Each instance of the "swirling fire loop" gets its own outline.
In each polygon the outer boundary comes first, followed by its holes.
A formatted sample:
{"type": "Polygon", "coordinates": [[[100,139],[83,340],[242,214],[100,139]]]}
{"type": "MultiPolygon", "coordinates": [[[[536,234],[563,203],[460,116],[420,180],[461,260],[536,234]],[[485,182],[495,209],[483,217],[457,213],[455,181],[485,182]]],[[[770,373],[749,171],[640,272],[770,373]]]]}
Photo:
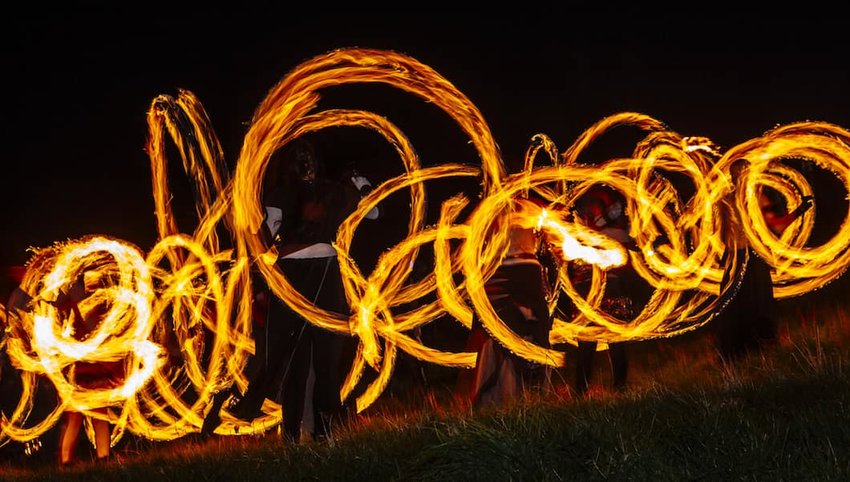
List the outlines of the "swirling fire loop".
{"type": "MultiPolygon", "coordinates": [[[[555,366],[567,364],[563,352],[536,345],[516,335],[499,318],[485,295],[484,284],[504,256],[508,242],[502,219],[514,200],[534,194],[545,206],[527,207],[510,219],[541,231],[564,259],[593,265],[592,287],[585,298],[578,294],[564,268],[558,274],[558,296],[569,296],[578,309],[574,319],[556,319],[550,334],[552,344],[588,339],[606,342],[676,336],[706,324],[716,313],[721,296],[736,287],[721,285],[724,271],[738,268],[727,263],[718,208],[731,195],[744,213],[747,240],[772,265],[777,298],[799,296],[838,278],[850,264],[850,212],[830,238],[816,246],[811,244],[817,206],[795,221],[780,237],[771,232],[760,213],[756,193],[767,186],[780,194],[791,210],[814,191],[806,177],[787,160],[803,160],[833,174],[850,193],[850,131],[824,122],[805,122],[782,126],[723,152],[708,139],[681,136],[656,119],[637,113],[618,113],[593,124],[562,152],[542,133],[531,138],[522,172],[507,174],[497,143],[478,107],[433,69],[397,52],[342,48],[300,64],[272,88],[255,112],[232,174],[226,171],[223,152],[202,105],[189,90],[154,99],[148,117],[153,190],[160,242],[145,256],[132,244],[105,236],[92,236],[35,251],[21,289],[33,298],[6,311],[4,349],[22,377],[20,401],[13,413],[3,415],[1,442],[33,440],[51,427],[68,408],[107,418],[115,425],[113,444],[127,431],[158,441],[199,431],[214,394],[234,385],[242,391],[247,383],[243,372],[254,347],[251,329],[252,269],[260,274],[275,295],[316,326],[358,339],[359,347],[340,396],[347,400],[367,369],[377,373],[356,401],[358,411],[370,406],[388,385],[399,349],[427,363],[468,368],[475,364],[475,353],[442,351],[425,345],[411,334],[418,328],[446,315],[469,329],[475,314],[498,341],[523,358],[555,366]],[[263,217],[261,185],[273,154],[298,137],[332,127],[370,128],[395,149],[405,173],[378,184],[339,228],[335,244],[351,314],[324,311],[294,289],[273,261],[277,253],[258,236],[263,217]],[[381,83],[413,95],[441,109],[464,133],[479,156],[475,163],[423,167],[409,138],[388,119],[366,110],[317,109],[322,89],[353,83],[381,83]],[[410,218],[405,239],[384,249],[371,273],[363,273],[349,253],[357,228],[370,210],[398,192],[410,197],[410,218]],[[568,216],[579,196],[601,182],[623,193],[637,250],[629,250],[568,216]],[[635,319],[620,320],[599,310],[607,268],[630,262],[654,290],[635,319]],[[167,141],[173,143],[194,185],[199,221],[191,235],[180,230],[169,205],[167,141]],[[79,305],[84,312],[104,302],[108,308],[96,329],[80,340],[55,304],[81,277],[102,280],[79,305]],[[587,166],[576,161],[587,146],[616,126],[630,126],[646,133],[630,156],[587,166]],[[458,219],[471,199],[459,194],[444,201],[437,221],[426,220],[427,183],[450,176],[479,180],[483,192],[467,219],[458,219]],[[79,361],[123,363],[123,382],[111,389],[86,389],[76,384],[74,367],[79,361]],[[30,417],[39,378],[49,379],[59,397],[54,411],[34,424],[30,417]],[[429,275],[413,281],[409,270],[427,244],[434,250],[429,275]],[[741,157],[751,161],[742,189],[732,189],[728,166],[741,157]],[[220,227],[232,234],[228,249],[221,249],[220,227]],[[90,409],[108,406],[107,416],[90,409]]],[[[217,434],[242,434],[265,431],[280,422],[278,407],[267,401],[265,415],[248,426],[225,412],[217,434]]]]}

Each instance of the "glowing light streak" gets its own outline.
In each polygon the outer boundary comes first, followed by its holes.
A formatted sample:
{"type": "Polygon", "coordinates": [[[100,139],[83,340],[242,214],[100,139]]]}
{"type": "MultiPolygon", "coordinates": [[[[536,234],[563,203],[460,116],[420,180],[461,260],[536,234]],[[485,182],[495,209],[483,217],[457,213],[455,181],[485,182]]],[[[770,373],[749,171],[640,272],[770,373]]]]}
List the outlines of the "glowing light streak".
{"type": "MultiPolygon", "coordinates": [[[[475,105],[436,71],[405,55],[381,50],[341,49],[313,58],[294,69],[272,88],[255,113],[230,178],[214,129],[200,102],[188,91],[155,98],[148,113],[148,143],[159,241],[144,260],[136,247],[107,237],[95,236],[41,250],[31,259],[22,288],[35,296],[30,308],[11,310],[4,348],[20,373],[22,390],[17,408],[0,418],[1,442],[33,440],[57,423],[62,410],[73,408],[114,423],[113,443],[128,431],[155,440],[168,440],[198,431],[214,395],[233,385],[246,389],[245,366],[254,349],[251,318],[252,271],[261,275],[275,295],[316,326],[358,339],[357,352],[340,394],[346,400],[368,369],[378,373],[356,401],[357,411],[365,410],[386,389],[399,349],[427,363],[467,368],[475,364],[475,353],[451,353],[426,346],[409,333],[435,320],[449,316],[468,329],[476,315],[499,343],[528,360],[558,366],[569,362],[562,352],[538,346],[516,335],[498,318],[483,287],[506,253],[508,222],[541,231],[567,261],[593,264],[590,291],[579,296],[562,266],[558,274],[558,296],[567,296],[577,309],[572,319],[556,319],[549,337],[553,343],[591,339],[601,343],[675,336],[709,322],[736,285],[720,283],[724,272],[739,268],[722,260],[727,246],[721,236],[721,204],[734,194],[748,242],[774,267],[775,294],[780,298],[804,294],[839,277],[850,264],[850,211],[833,237],[817,247],[810,243],[818,205],[778,236],[769,231],[759,211],[756,195],[763,186],[777,190],[792,209],[814,191],[805,176],[783,161],[803,158],[832,173],[850,193],[850,132],[822,121],[786,125],[724,151],[704,137],[683,137],[649,115],[627,112],[604,118],[583,132],[564,152],[544,133],[531,137],[522,172],[508,175],[487,123],[475,105]],[[371,129],[395,149],[405,173],[378,184],[341,226],[334,244],[351,313],[324,311],[294,289],[275,263],[276,249],[265,245],[257,232],[262,222],[261,185],[273,153],[300,136],[333,126],[371,129]],[[481,165],[451,164],[422,167],[411,141],[389,120],[365,110],[317,110],[322,89],[353,83],[378,83],[405,91],[442,110],[467,135],[481,165]],[[401,191],[409,192],[411,209],[406,238],[384,250],[371,273],[363,273],[349,254],[358,226],[370,210],[401,191]],[[626,250],[621,244],[569,218],[577,198],[601,182],[623,193],[637,250],[626,250]],[[92,270],[114,283],[98,290],[80,306],[85,312],[103,300],[110,304],[105,319],[86,339],[78,340],[50,302],[83,270],[92,270]],[[605,292],[606,270],[629,261],[655,291],[633,320],[619,320],[599,310],[605,292]],[[171,212],[166,151],[171,140],[193,185],[199,224],[184,235],[171,212]],[[425,220],[428,182],[448,177],[478,178],[483,193],[467,219],[459,219],[471,200],[459,194],[443,201],[437,221],[425,220]],[[646,133],[629,157],[608,159],[590,166],[576,163],[585,149],[614,127],[634,127],[646,133]],[[126,375],[118,388],[92,391],[78,386],[67,368],[78,361],[126,361],[126,375]],[[38,382],[52,383],[61,397],[58,406],[40,421],[29,421],[38,382]],[[427,243],[433,245],[433,268],[421,279],[410,279],[410,269],[427,243]],[[744,157],[751,161],[741,189],[733,190],[728,172],[731,161],[744,157]],[[221,250],[219,236],[222,227],[231,234],[230,249],[221,250]],[[687,179],[687,195],[673,177],[687,179]],[[543,205],[520,201],[534,194],[543,205]],[[108,405],[107,416],[90,410],[108,405]]],[[[219,435],[264,432],[280,422],[280,406],[266,399],[261,417],[247,425],[223,409],[219,435]]]]}

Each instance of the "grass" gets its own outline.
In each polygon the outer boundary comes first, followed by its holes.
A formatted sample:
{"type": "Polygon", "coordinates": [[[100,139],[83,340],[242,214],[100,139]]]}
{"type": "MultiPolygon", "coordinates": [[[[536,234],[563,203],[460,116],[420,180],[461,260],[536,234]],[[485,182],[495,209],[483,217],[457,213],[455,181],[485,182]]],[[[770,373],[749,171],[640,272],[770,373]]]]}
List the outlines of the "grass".
{"type": "Polygon", "coordinates": [[[621,393],[610,391],[609,369],[601,356],[596,364],[595,383],[586,399],[575,399],[569,389],[570,370],[557,370],[550,391],[531,395],[511,406],[476,412],[452,394],[453,380],[450,371],[438,366],[432,373],[442,375],[441,381],[383,398],[327,442],[287,445],[275,434],[195,440],[183,439],[163,444],[132,440],[117,449],[119,459],[103,465],[84,464],[68,469],[10,461],[0,467],[0,479],[11,481],[59,480],[88,481],[364,480],[368,481],[519,480],[549,481],[568,480],[849,480],[850,474],[850,355],[845,348],[850,340],[850,311],[836,289],[847,289],[846,279],[842,287],[802,299],[782,301],[779,342],[730,366],[717,362],[707,330],[679,337],[638,343],[629,346],[629,389],[621,393]]]}

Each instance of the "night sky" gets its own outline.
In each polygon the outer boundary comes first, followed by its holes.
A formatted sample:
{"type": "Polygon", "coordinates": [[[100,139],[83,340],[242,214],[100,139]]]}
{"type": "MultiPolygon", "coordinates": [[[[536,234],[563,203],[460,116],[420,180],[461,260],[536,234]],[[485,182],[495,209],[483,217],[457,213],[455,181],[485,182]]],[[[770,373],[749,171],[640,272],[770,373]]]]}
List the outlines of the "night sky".
{"type": "MultiPolygon", "coordinates": [[[[476,16],[436,2],[428,13],[389,15],[376,8],[333,10],[328,3],[315,11],[289,12],[260,5],[232,11],[161,7],[148,2],[131,10],[123,7],[22,6],[17,14],[7,13],[4,29],[4,146],[2,263],[22,263],[28,256],[25,249],[87,234],[102,233],[128,240],[147,250],[156,242],[149,160],[144,150],[147,135],[146,112],[157,94],[175,94],[179,87],[193,91],[203,104],[224,147],[226,160],[233,168],[253,111],[273,85],[301,62],[336,48],[357,46],[392,50],[410,55],[437,70],[471,99],[487,119],[507,162],[520,159],[532,134],[546,133],[564,150],[583,130],[604,117],[622,111],[642,112],[663,121],[679,134],[707,136],[726,148],[744,142],[779,124],[808,120],[827,121],[850,129],[850,60],[845,29],[837,11],[767,12],[760,15],[729,11],[677,12],[630,7],[626,9],[550,6],[482,11],[476,16]]],[[[353,92],[350,99],[373,99],[376,111],[400,125],[426,163],[478,161],[455,125],[422,101],[396,92],[378,94],[353,92]]],[[[381,150],[358,154],[363,169],[376,181],[400,171],[381,150]]],[[[175,179],[175,206],[192,204],[175,179]]],[[[347,103],[346,90],[331,98],[347,103]]]]}

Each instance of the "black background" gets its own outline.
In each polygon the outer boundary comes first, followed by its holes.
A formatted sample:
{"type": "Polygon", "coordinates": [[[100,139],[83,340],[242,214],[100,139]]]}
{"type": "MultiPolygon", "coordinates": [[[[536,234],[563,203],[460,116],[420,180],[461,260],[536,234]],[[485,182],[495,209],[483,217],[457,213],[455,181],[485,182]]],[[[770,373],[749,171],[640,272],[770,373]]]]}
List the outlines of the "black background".
{"type": "MultiPolygon", "coordinates": [[[[25,249],[87,234],[102,233],[128,240],[147,250],[156,242],[149,160],[144,150],[147,135],[146,112],[155,96],[186,88],[201,100],[223,145],[227,163],[233,168],[253,112],[272,86],[299,63],[336,48],[357,46],[404,52],[437,70],[472,100],[487,120],[508,164],[520,159],[532,134],[547,133],[563,150],[592,123],[617,112],[636,111],[656,117],[683,135],[708,136],[726,149],[757,136],[779,124],[815,119],[850,128],[850,59],[840,13],[809,3],[803,11],[666,10],[651,4],[592,8],[582,3],[512,4],[500,9],[461,10],[460,4],[430,3],[413,12],[350,4],[336,7],[323,3],[286,11],[284,3],[236,4],[228,8],[142,4],[134,8],[93,4],[33,4],[4,12],[4,105],[2,197],[2,255],[5,263],[22,263],[28,256],[25,249]]],[[[328,97],[343,103],[366,99],[409,135],[424,163],[478,162],[456,125],[432,106],[397,92],[374,93],[367,88],[359,93],[342,89],[328,97]]],[[[362,147],[355,161],[375,182],[402,170],[388,146],[362,147]]],[[[181,186],[178,167],[174,181],[175,210],[192,211],[189,190],[181,186]]]]}

